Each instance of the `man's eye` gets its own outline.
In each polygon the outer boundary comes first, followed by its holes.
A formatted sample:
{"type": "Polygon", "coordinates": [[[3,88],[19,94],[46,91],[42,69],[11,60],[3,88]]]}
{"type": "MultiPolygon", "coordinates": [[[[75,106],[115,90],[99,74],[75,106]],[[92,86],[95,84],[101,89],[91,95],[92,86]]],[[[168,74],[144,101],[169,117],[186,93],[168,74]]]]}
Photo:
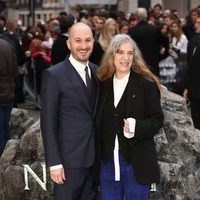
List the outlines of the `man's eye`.
{"type": "Polygon", "coordinates": [[[91,41],[91,39],[86,40],[87,43],[90,43],[91,41]]]}

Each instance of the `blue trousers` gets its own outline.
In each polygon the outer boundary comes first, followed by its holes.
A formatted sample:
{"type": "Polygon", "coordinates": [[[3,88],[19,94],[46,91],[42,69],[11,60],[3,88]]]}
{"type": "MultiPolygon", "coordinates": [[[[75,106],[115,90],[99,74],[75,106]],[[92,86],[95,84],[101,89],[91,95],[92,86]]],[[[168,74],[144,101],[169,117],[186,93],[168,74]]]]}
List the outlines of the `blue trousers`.
{"type": "Polygon", "coordinates": [[[103,161],[101,162],[100,173],[100,188],[101,196],[102,200],[123,200],[125,196],[125,200],[147,200],[149,195],[149,191],[150,185],[143,185],[137,182],[135,179],[134,173],[132,165],[127,163],[123,158],[121,154],[119,152],[120,173],[120,181],[115,181],[114,162],[114,160],[113,155],[107,162],[103,161]]]}
{"type": "Polygon", "coordinates": [[[3,153],[6,143],[10,138],[10,132],[9,125],[11,113],[13,105],[13,102],[8,102],[10,103],[0,104],[0,156],[3,153]]]}

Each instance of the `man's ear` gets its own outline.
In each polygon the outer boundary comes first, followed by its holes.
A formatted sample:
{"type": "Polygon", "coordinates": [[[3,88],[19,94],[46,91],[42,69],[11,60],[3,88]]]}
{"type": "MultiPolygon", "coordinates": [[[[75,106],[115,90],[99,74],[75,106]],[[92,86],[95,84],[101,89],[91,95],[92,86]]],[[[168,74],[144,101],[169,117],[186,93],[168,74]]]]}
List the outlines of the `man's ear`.
{"type": "Polygon", "coordinates": [[[66,40],[66,44],[69,49],[70,49],[70,44],[69,40],[66,40]]]}

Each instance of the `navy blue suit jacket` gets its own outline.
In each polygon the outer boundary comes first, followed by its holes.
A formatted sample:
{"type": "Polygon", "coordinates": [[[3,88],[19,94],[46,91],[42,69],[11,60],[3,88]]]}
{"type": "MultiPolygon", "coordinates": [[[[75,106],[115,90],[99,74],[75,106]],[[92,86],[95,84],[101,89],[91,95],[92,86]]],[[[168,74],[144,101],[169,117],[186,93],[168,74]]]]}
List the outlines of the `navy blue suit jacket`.
{"type": "MultiPolygon", "coordinates": [[[[45,155],[47,167],[61,164],[65,167],[74,168],[85,167],[89,167],[93,164],[95,152],[95,141],[94,118],[96,107],[96,101],[94,108],[91,106],[89,93],[82,79],[67,57],[63,62],[61,62],[56,65],[51,67],[44,71],[42,84],[41,95],[42,108],[41,113],[41,127],[44,143],[45,155]]],[[[96,65],[89,63],[92,75],[95,81],[96,94],[98,94],[98,82],[96,76],[96,65]]]]}

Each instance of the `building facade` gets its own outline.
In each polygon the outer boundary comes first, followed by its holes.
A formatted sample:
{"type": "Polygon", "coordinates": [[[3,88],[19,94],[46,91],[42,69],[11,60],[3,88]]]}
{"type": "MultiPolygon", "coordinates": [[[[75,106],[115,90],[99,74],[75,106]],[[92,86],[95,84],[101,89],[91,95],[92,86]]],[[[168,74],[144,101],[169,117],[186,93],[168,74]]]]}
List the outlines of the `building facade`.
{"type": "Polygon", "coordinates": [[[36,20],[40,19],[46,21],[53,17],[58,15],[61,11],[65,11],[68,13],[74,14],[74,10],[75,4],[86,5],[90,5],[90,7],[94,6],[95,7],[111,4],[116,4],[117,9],[121,11],[128,12],[135,12],[136,8],[139,6],[149,7],[153,7],[155,4],[160,3],[163,7],[163,9],[177,9],[181,17],[185,17],[190,9],[200,5],[200,0],[101,0],[97,1],[95,0],[9,0],[5,1],[7,4],[7,14],[8,18],[15,19],[21,19],[23,26],[31,25],[35,23],[36,20]]]}
{"type": "Polygon", "coordinates": [[[47,21],[51,18],[58,15],[61,11],[64,11],[64,0],[18,0],[14,2],[12,1],[8,4],[9,8],[8,10],[7,8],[7,14],[8,18],[14,19],[18,19],[22,21],[22,25],[25,26],[30,25],[34,25],[37,20],[40,20],[47,21]]]}

